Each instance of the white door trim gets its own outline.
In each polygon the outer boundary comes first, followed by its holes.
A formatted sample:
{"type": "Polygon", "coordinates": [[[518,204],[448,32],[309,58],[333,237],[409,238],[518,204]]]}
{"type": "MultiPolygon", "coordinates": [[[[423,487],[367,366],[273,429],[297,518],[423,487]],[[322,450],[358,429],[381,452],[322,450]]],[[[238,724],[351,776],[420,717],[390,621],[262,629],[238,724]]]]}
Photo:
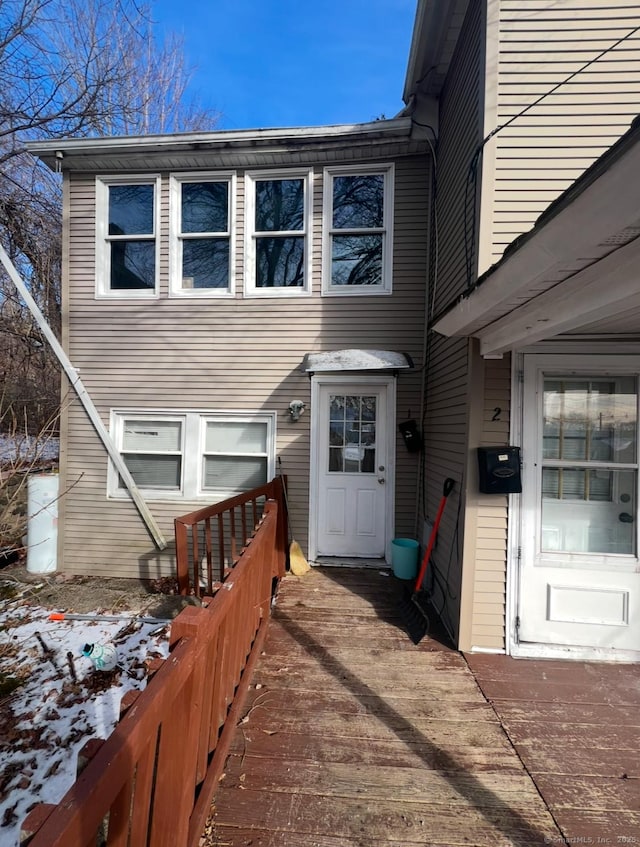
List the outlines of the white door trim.
{"type": "Polygon", "coordinates": [[[387,388],[387,469],[385,475],[386,513],[385,530],[386,547],[385,558],[386,563],[391,563],[391,542],[394,536],[395,526],[395,469],[396,459],[395,455],[396,437],[396,380],[395,376],[379,375],[361,375],[354,372],[347,375],[325,374],[311,376],[310,468],[309,513],[309,557],[312,562],[317,557],[319,476],[318,471],[320,426],[321,428],[319,395],[321,387],[334,385],[339,386],[344,384],[383,387],[387,388]]]}
{"type": "MultiPolygon", "coordinates": [[[[550,644],[530,642],[519,643],[516,622],[520,613],[520,579],[523,511],[521,495],[510,495],[508,507],[505,642],[506,654],[518,658],[554,658],[593,661],[640,662],[640,651],[550,644]]],[[[523,482],[526,478],[525,468],[527,461],[534,461],[536,456],[528,455],[529,446],[522,443],[524,428],[524,411],[525,389],[524,380],[525,354],[535,356],[539,364],[562,370],[587,370],[591,373],[640,373],[637,344],[629,351],[621,351],[619,355],[608,349],[600,355],[580,349],[574,344],[562,345],[556,350],[550,351],[542,346],[525,348],[512,354],[510,444],[522,444],[523,467],[522,472],[523,482]],[[561,354],[563,363],[558,366],[558,358],[561,354]]]]}

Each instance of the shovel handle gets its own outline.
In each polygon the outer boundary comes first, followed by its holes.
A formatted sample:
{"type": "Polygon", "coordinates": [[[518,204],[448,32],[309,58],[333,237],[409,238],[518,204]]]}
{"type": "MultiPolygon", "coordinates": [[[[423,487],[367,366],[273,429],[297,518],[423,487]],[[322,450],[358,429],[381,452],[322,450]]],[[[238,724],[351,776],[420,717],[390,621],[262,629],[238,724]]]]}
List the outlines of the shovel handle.
{"type": "Polygon", "coordinates": [[[444,480],[443,489],[443,493],[441,498],[436,516],[417,578],[414,591],[416,593],[419,591],[425,575],[427,567],[438,532],[439,526],[448,496],[452,492],[455,482],[451,477],[444,480]]]}

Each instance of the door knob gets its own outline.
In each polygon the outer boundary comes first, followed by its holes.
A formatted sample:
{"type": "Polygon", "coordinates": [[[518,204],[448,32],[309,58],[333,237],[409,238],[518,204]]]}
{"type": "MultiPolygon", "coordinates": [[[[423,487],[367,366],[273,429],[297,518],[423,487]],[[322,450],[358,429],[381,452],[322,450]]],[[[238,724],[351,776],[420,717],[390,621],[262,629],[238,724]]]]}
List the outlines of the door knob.
{"type": "Polygon", "coordinates": [[[383,484],[385,483],[385,479],[383,478],[378,478],[378,482],[379,484],[383,484]]]}

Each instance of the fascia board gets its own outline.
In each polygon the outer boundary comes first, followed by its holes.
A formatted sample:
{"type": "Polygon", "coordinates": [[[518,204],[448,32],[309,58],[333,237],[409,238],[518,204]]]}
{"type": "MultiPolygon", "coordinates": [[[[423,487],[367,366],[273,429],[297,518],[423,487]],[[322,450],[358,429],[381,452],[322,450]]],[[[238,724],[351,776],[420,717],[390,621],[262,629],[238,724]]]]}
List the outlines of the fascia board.
{"type": "Polygon", "coordinates": [[[481,355],[486,356],[498,354],[556,336],[564,332],[575,330],[594,321],[609,318],[640,305],[640,293],[637,280],[637,269],[640,263],[640,237],[632,241],[537,297],[510,314],[491,324],[478,333],[481,355]]]}
{"type": "Polygon", "coordinates": [[[332,125],[313,127],[274,128],[186,133],[178,133],[162,135],[120,136],[92,138],[71,138],[55,140],[26,142],[26,148],[32,155],[47,159],[60,153],[64,156],[86,154],[139,152],[141,149],[163,151],[190,149],[210,149],[233,146],[253,148],[264,145],[291,142],[342,139],[402,137],[409,136],[411,129],[411,118],[405,117],[357,124],[332,125]]]}

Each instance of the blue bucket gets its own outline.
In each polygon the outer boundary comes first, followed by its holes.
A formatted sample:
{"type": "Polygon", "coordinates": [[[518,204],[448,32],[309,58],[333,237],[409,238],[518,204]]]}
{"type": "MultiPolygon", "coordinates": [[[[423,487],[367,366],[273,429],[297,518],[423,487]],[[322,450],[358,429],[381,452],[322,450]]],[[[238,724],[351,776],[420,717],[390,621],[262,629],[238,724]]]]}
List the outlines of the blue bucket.
{"type": "Polygon", "coordinates": [[[397,578],[409,580],[417,577],[418,564],[419,544],[416,540],[404,538],[392,539],[392,565],[394,574],[397,578]]]}

